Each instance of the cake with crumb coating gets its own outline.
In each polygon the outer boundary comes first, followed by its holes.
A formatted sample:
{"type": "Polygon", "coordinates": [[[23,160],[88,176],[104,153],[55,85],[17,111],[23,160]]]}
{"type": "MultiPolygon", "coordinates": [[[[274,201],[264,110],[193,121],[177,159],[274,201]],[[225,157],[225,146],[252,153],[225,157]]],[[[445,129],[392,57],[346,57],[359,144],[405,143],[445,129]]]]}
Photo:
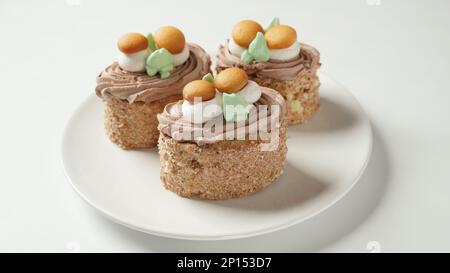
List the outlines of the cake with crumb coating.
{"type": "Polygon", "coordinates": [[[192,80],[199,79],[210,71],[211,60],[208,54],[198,45],[186,42],[184,35],[178,28],[171,26],[165,26],[158,29],[152,34],[145,36],[139,33],[128,33],[121,37],[118,42],[119,55],[117,61],[105,68],[97,77],[96,94],[104,101],[104,126],[107,135],[112,142],[124,149],[152,148],[156,146],[159,136],[157,114],[162,112],[166,104],[177,101],[181,99],[183,86],[192,80]]]}
{"type": "Polygon", "coordinates": [[[230,68],[222,71],[214,78],[210,74],[199,80],[188,83],[183,90],[183,100],[168,104],[158,117],[160,134],[158,147],[160,156],[160,176],[165,188],[183,197],[216,200],[221,200],[245,196],[260,191],[273,183],[282,174],[287,151],[286,140],[287,122],[285,116],[286,107],[284,99],[277,91],[261,86],[249,79],[244,70],[237,68],[230,68]]]}
{"type": "Polygon", "coordinates": [[[299,42],[297,32],[293,27],[286,25],[281,25],[278,18],[274,18],[265,29],[258,22],[251,20],[244,20],[239,22],[233,27],[231,37],[218,48],[216,72],[231,67],[239,67],[246,71],[250,79],[265,87],[276,90],[285,98],[287,110],[286,117],[289,124],[300,124],[310,119],[320,106],[319,93],[320,82],[316,72],[321,67],[320,58],[320,53],[313,47],[307,44],[299,42]]]}

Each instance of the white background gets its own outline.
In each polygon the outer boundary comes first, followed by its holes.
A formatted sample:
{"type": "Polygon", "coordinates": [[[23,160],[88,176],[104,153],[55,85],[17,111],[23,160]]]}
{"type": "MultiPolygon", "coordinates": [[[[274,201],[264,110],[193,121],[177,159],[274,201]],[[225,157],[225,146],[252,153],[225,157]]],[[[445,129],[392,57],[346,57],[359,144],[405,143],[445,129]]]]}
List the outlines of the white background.
{"type": "Polygon", "coordinates": [[[358,252],[383,251],[450,251],[450,1],[355,0],[341,1],[193,1],[121,1],[56,0],[52,1],[0,1],[0,10],[0,251],[290,251],[354,251],[358,252]],[[322,71],[344,84],[359,100],[371,119],[374,131],[374,151],[366,172],[357,186],[332,208],[306,222],[283,231],[248,239],[219,242],[196,242],[160,238],[129,230],[102,217],[79,198],[64,177],[60,161],[60,137],[65,124],[72,112],[94,89],[96,75],[115,58],[117,37],[132,30],[147,33],[164,24],[173,24],[183,29],[188,40],[196,42],[211,51],[227,38],[233,24],[242,18],[252,18],[266,23],[274,16],[279,16],[283,22],[297,28],[300,40],[318,47],[322,55],[322,71]]]}

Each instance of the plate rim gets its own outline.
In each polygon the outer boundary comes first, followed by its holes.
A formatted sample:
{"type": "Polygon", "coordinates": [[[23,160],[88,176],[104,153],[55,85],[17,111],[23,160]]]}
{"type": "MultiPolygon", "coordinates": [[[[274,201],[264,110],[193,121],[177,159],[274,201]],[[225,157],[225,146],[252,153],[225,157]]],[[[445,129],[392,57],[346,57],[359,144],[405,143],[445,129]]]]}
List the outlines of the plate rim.
{"type": "Polygon", "coordinates": [[[64,175],[71,186],[81,199],[94,208],[103,216],[116,223],[131,229],[148,234],[166,238],[177,239],[200,241],[215,241],[239,239],[258,236],[282,230],[307,221],[329,209],[346,196],[354,187],[358,182],[365,171],[372,155],[373,147],[373,130],[372,125],[368,116],[361,104],[351,92],[337,80],[327,74],[319,72],[317,76],[327,78],[340,87],[349,95],[364,115],[363,117],[368,126],[369,147],[367,155],[361,168],[351,183],[342,192],[326,205],[306,216],[279,224],[252,231],[249,231],[227,235],[208,235],[204,236],[190,235],[180,233],[166,232],[155,229],[150,229],[141,226],[130,221],[125,221],[111,214],[112,213],[96,204],[91,200],[81,191],[77,187],[68,174],[64,153],[65,147],[65,141],[69,126],[85,104],[90,101],[96,94],[91,94],[80,103],[75,109],[65,124],[60,141],[60,160],[63,169],[64,175]]]}

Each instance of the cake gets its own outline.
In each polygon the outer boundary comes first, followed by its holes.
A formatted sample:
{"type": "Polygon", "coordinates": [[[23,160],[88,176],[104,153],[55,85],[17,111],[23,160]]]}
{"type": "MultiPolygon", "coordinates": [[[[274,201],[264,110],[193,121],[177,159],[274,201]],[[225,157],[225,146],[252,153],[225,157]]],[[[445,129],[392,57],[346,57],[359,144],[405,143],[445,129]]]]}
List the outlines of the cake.
{"type": "Polygon", "coordinates": [[[165,26],[158,29],[152,34],[145,36],[139,33],[128,33],[121,37],[118,42],[119,55],[117,60],[103,70],[97,77],[96,94],[104,101],[104,125],[106,133],[112,142],[125,149],[151,148],[156,146],[159,136],[157,114],[163,111],[166,104],[180,100],[182,96],[182,89],[187,83],[200,78],[210,71],[211,59],[201,47],[193,43],[186,42],[184,34],[177,28],[172,26],[165,26]]]}
{"type": "Polygon", "coordinates": [[[160,134],[158,147],[160,156],[160,176],[165,188],[183,197],[216,200],[230,199],[247,195],[261,190],[273,183],[282,173],[287,151],[286,138],[287,122],[285,118],[286,105],[284,99],[277,91],[261,86],[249,79],[244,70],[237,68],[229,68],[219,72],[215,79],[209,74],[202,79],[190,82],[183,89],[183,100],[168,104],[158,117],[160,134]]]}
{"type": "Polygon", "coordinates": [[[320,84],[317,71],[321,65],[319,52],[313,47],[307,44],[299,42],[297,32],[293,27],[286,25],[281,25],[278,18],[274,18],[265,29],[259,23],[252,20],[244,20],[239,22],[233,27],[231,37],[223,44],[219,48],[216,71],[219,72],[230,67],[238,67],[246,71],[250,79],[262,86],[276,90],[285,98],[287,108],[286,117],[289,124],[296,124],[303,123],[312,117],[320,105],[318,92],[320,84]]]}

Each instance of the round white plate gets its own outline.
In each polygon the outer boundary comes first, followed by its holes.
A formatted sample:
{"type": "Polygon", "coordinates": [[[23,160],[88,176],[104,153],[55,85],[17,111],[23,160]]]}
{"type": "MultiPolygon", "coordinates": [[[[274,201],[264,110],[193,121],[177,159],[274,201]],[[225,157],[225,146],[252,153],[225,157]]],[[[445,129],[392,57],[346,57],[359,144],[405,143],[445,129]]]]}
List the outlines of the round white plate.
{"type": "Polygon", "coordinates": [[[230,239],[252,236],[279,230],[303,221],[328,208],[345,195],[359,179],[369,159],[372,145],[372,136],[370,122],[360,105],[346,89],[326,76],[320,75],[322,85],[320,90],[321,100],[321,107],[312,120],[303,126],[291,126],[288,132],[288,153],[284,173],[275,183],[261,192],[243,198],[224,201],[205,201],[182,198],[163,188],[159,175],[159,157],[156,149],[135,151],[124,151],[110,142],[103,130],[103,106],[100,99],[92,95],[78,108],[69,121],[65,130],[62,142],[62,159],[66,174],[75,191],[91,205],[114,221],[140,231],[166,237],[199,240],[230,239]]]}

